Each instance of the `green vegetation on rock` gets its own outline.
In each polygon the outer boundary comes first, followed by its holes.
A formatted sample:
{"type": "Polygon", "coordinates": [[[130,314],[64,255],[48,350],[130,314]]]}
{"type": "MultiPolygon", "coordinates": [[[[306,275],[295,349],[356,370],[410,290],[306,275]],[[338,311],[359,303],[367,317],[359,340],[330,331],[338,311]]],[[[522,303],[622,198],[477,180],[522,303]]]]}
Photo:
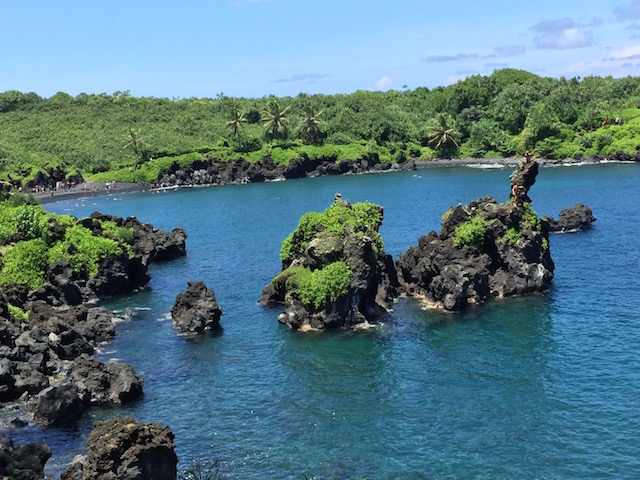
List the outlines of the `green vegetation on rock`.
{"type": "Polygon", "coordinates": [[[350,205],[339,201],[333,204],[323,212],[309,212],[302,216],[295,231],[284,240],[281,249],[281,260],[286,263],[295,255],[302,254],[307,248],[312,239],[320,232],[332,233],[343,239],[347,232],[362,235],[369,235],[373,241],[374,247],[379,250],[384,249],[384,244],[378,230],[382,222],[382,211],[379,206],[368,202],[357,203],[350,205]]]}
{"type": "Polygon", "coordinates": [[[10,314],[11,315],[23,323],[28,323],[29,321],[29,313],[30,312],[22,310],[20,307],[12,305],[10,303],[6,305],[10,314]]]}
{"type": "Polygon", "coordinates": [[[298,294],[303,304],[308,308],[320,309],[328,303],[336,301],[342,295],[347,293],[351,280],[351,270],[344,261],[338,261],[330,264],[321,269],[317,269],[299,277],[298,294]]]}
{"type": "Polygon", "coordinates": [[[455,228],[454,246],[459,248],[465,245],[468,245],[476,248],[477,250],[482,251],[484,240],[486,225],[486,221],[480,217],[474,217],[474,218],[455,228]]]}
{"type": "Polygon", "coordinates": [[[94,235],[92,231],[79,224],[76,218],[70,215],[59,215],[48,212],[38,205],[23,204],[16,206],[10,201],[0,202],[0,284],[16,283],[34,289],[44,285],[46,281],[46,273],[51,265],[58,260],[68,260],[74,271],[92,276],[98,273],[99,264],[107,255],[121,255],[124,248],[132,256],[130,245],[133,240],[133,228],[118,227],[113,221],[105,221],[101,223],[103,236],[94,235]]]}

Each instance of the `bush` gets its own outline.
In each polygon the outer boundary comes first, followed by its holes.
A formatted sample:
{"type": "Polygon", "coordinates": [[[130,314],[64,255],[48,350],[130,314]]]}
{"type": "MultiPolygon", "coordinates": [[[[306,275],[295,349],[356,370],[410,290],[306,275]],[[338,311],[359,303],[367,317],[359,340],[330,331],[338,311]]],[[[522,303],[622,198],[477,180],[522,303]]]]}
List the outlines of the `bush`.
{"type": "Polygon", "coordinates": [[[459,248],[465,245],[469,245],[475,248],[481,252],[484,242],[486,223],[481,217],[476,217],[471,220],[455,228],[454,246],[459,248]]]}
{"type": "Polygon", "coordinates": [[[344,261],[338,261],[328,265],[322,269],[315,270],[306,275],[301,276],[299,280],[298,293],[303,304],[308,308],[314,308],[318,310],[324,307],[328,302],[334,302],[341,296],[347,293],[351,282],[351,270],[344,261]]]}
{"type": "Polygon", "coordinates": [[[382,222],[382,212],[380,206],[367,202],[360,202],[349,207],[341,203],[331,205],[323,212],[309,212],[302,216],[296,230],[283,241],[280,254],[282,261],[286,262],[295,254],[300,254],[304,252],[315,235],[321,231],[333,233],[343,238],[347,229],[358,234],[366,234],[372,237],[374,248],[379,251],[384,249],[384,244],[378,230],[382,222]]]}
{"type": "Polygon", "coordinates": [[[45,284],[45,275],[49,265],[48,256],[48,249],[46,243],[41,239],[33,239],[31,240],[18,242],[15,246],[7,250],[2,258],[4,264],[0,273],[0,284],[7,284],[13,283],[26,286],[31,290],[35,289],[45,284]]]}
{"type": "Polygon", "coordinates": [[[81,273],[86,272],[89,276],[93,276],[98,273],[100,261],[109,255],[119,255],[124,252],[117,242],[111,239],[92,235],[91,231],[80,225],[76,225],[67,229],[65,235],[65,239],[50,249],[49,254],[49,258],[51,263],[61,259],[67,260],[76,273],[81,273]]]}
{"type": "Polygon", "coordinates": [[[521,232],[518,230],[514,228],[509,228],[507,232],[507,233],[499,240],[509,244],[514,247],[517,247],[519,241],[521,237],[521,232]]]}
{"type": "Polygon", "coordinates": [[[541,222],[536,213],[532,208],[530,202],[526,202],[523,204],[524,212],[520,224],[521,230],[526,230],[524,229],[539,231],[541,230],[541,222]]]}

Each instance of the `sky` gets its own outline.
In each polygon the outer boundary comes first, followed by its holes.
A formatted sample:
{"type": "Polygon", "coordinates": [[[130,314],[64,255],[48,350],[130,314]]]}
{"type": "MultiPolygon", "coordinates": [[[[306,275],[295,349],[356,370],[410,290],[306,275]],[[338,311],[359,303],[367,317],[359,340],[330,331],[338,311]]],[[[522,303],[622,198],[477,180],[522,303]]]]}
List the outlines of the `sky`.
{"type": "Polygon", "coordinates": [[[360,90],[397,90],[446,86],[473,74],[490,75],[495,69],[518,68],[546,77],[583,77],[591,75],[620,77],[640,75],[640,0],[533,0],[529,2],[486,0],[321,0],[183,0],[179,2],[136,0],[1,0],[0,5],[0,91],[17,90],[49,97],[60,91],[71,95],[125,92],[138,97],[187,98],[214,98],[220,94],[233,97],[295,96],[300,93],[345,94],[360,90]]]}

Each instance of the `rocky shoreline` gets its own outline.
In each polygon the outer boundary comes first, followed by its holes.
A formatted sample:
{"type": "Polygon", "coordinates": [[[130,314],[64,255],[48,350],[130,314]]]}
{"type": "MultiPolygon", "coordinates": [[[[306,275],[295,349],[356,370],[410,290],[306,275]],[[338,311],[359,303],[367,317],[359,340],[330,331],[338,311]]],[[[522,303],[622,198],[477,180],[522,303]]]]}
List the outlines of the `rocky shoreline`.
{"type": "MultiPolygon", "coordinates": [[[[269,156],[258,162],[252,164],[242,158],[228,162],[223,162],[213,159],[196,163],[181,170],[177,164],[155,184],[143,181],[135,183],[114,182],[107,188],[106,184],[86,182],[78,184],[70,188],[52,192],[48,191],[34,194],[35,198],[42,204],[70,199],[88,198],[94,196],[116,194],[137,191],[157,191],[171,187],[202,187],[259,182],[334,175],[354,174],[455,167],[498,168],[508,168],[516,166],[519,158],[474,158],[422,160],[414,158],[399,157],[395,162],[381,162],[376,153],[356,160],[344,160],[337,162],[336,158],[318,159],[311,159],[305,156],[292,160],[288,166],[277,166],[269,156]]],[[[633,155],[620,152],[610,156],[601,155],[557,160],[540,158],[536,161],[542,166],[573,166],[606,163],[640,163],[640,154],[633,155]]]]}
{"type": "MultiPolygon", "coordinates": [[[[101,261],[96,275],[75,272],[67,261],[57,261],[49,269],[45,286],[29,291],[27,287],[11,284],[3,285],[0,292],[0,405],[9,407],[18,416],[10,423],[15,429],[31,422],[43,428],[73,426],[91,406],[134,402],[142,397],[144,381],[129,364],[121,362],[103,362],[92,355],[99,346],[112,340],[116,334],[114,313],[105,308],[91,305],[107,295],[136,291],[144,287],[150,279],[146,269],[153,261],[174,259],[186,255],[186,233],[180,227],[168,232],[140,222],[134,216],[126,219],[96,212],[78,223],[100,236],[102,222],[107,221],[132,230],[129,254],[107,255],[101,261]]],[[[20,474],[14,478],[42,478],[42,470],[51,453],[47,445],[37,444],[14,447],[10,440],[0,434],[0,475],[11,476],[18,470],[31,473],[20,474]]]]}

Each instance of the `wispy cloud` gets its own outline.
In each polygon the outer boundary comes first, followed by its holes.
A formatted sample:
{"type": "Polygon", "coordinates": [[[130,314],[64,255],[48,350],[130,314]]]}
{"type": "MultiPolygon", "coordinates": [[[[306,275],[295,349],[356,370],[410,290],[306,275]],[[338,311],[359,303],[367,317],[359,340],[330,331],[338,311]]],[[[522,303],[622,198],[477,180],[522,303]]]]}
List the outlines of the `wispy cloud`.
{"type": "Polygon", "coordinates": [[[565,17],[565,18],[541,22],[533,26],[532,30],[538,34],[535,40],[535,47],[542,49],[573,49],[585,47],[591,44],[592,37],[591,32],[583,26],[578,24],[571,18],[565,17]]]}
{"type": "Polygon", "coordinates": [[[640,58],[640,44],[630,46],[623,49],[610,52],[610,57],[615,60],[626,59],[636,59],[640,58]]]}
{"type": "Polygon", "coordinates": [[[438,55],[430,56],[422,58],[422,61],[428,63],[441,63],[452,62],[462,60],[479,58],[477,54],[471,54],[459,53],[454,55],[438,55]]]}
{"type": "Polygon", "coordinates": [[[574,72],[592,73],[601,70],[610,74],[617,69],[619,75],[630,74],[640,66],[640,44],[635,44],[619,50],[614,50],[609,53],[609,57],[598,60],[591,60],[579,62],[572,65],[568,68],[569,71],[574,72]]]}
{"type": "Polygon", "coordinates": [[[376,84],[376,88],[379,90],[387,90],[389,89],[392,82],[391,78],[387,76],[383,76],[378,80],[376,84]]]}
{"type": "Polygon", "coordinates": [[[640,19],[640,0],[635,0],[630,3],[617,6],[614,11],[617,17],[621,21],[632,19],[640,19]]]}
{"type": "Polygon", "coordinates": [[[505,46],[499,46],[495,48],[496,53],[500,56],[507,57],[511,57],[515,56],[524,55],[527,51],[527,47],[523,45],[509,45],[505,46]]]}
{"type": "Polygon", "coordinates": [[[326,77],[326,75],[319,74],[313,73],[308,73],[304,74],[296,74],[289,77],[277,79],[276,82],[279,83],[288,83],[292,82],[305,83],[316,83],[326,77]]]}

